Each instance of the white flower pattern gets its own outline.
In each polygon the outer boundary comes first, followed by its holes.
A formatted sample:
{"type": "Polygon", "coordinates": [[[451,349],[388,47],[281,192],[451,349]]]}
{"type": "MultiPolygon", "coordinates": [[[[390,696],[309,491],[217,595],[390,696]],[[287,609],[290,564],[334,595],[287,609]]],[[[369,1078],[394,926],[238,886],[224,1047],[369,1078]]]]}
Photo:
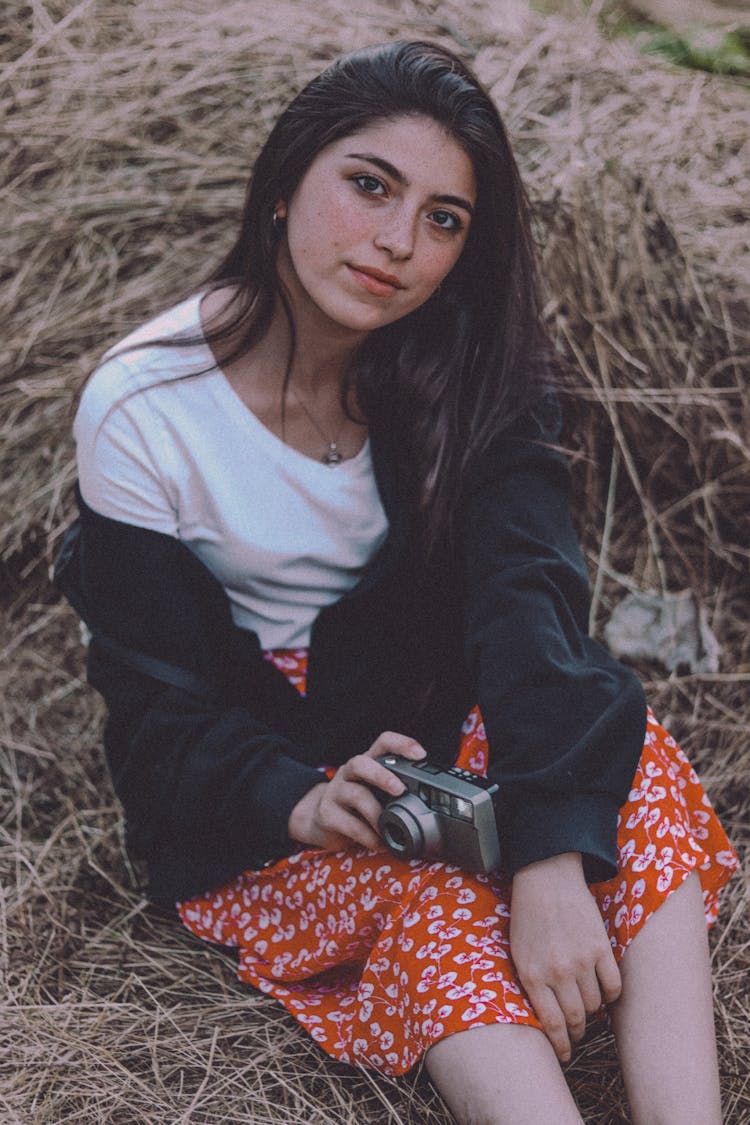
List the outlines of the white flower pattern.
{"type": "MultiPolygon", "coordinates": [[[[410,1069],[439,1037],[496,1021],[539,1025],[516,976],[509,950],[510,881],[501,875],[471,875],[453,865],[423,860],[402,861],[386,853],[354,849],[342,852],[302,851],[260,871],[249,871],[213,893],[177,905],[184,924],[203,940],[239,948],[238,977],[284,1004],[317,1043],[332,1057],[397,1076],[410,1069]]],[[[696,868],[701,873],[707,922],[716,918],[719,891],[738,863],[693,770],[676,744],[650,714],[643,756],[618,826],[619,870],[616,879],[592,886],[617,958],[660,902],[696,868]]],[[[488,753],[484,727],[476,707],[464,724],[459,765],[486,774],[488,753]]],[[[272,657],[302,693],[305,687],[305,651],[297,650],[272,657]]]]}

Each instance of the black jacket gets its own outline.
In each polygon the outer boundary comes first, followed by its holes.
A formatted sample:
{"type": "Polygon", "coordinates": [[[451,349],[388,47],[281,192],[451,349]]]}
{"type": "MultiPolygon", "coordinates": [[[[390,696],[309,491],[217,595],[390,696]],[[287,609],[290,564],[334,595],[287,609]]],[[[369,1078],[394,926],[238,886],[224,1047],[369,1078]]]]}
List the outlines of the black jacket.
{"type": "Polygon", "coordinates": [[[501,786],[501,834],[508,871],[563,851],[581,851],[590,881],[614,875],[616,816],[628,793],[645,737],[645,699],[636,677],[587,636],[588,579],[570,519],[568,464],[549,443],[556,435],[556,412],[547,409],[530,416],[495,443],[463,491],[459,513],[460,547],[427,569],[414,549],[408,488],[396,469],[386,433],[370,428],[375,473],[390,525],[387,540],[352,591],[319,614],[311,635],[306,699],[262,656],[256,635],[234,626],[224,588],[178,539],[103,517],[79,499],[80,533],[57,581],[92,630],[87,673],[108,704],[105,745],[115,789],[126,811],[128,847],[148,864],[150,897],[168,904],[211,889],[247,868],[256,867],[295,848],[285,829],[293,806],[321,777],[318,764],[340,764],[389,729],[415,736],[440,764],[455,761],[462,721],[475,701],[480,705],[491,747],[490,774],[501,786]],[[177,669],[173,685],[149,673],[148,657],[177,669]],[[118,645],[146,658],[134,666],[118,645]]]}

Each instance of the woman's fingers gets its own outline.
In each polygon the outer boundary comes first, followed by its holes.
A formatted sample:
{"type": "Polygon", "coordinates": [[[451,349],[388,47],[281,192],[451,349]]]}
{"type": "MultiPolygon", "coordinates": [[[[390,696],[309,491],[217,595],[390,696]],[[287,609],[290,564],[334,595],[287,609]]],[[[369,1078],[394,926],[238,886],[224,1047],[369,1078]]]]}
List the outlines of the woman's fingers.
{"type": "Polygon", "coordinates": [[[555,987],[541,986],[535,989],[528,988],[529,998],[546,1034],[561,1062],[567,1062],[571,1057],[573,1044],[577,1043],[583,1038],[586,1029],[587,1015],[596,1012],[601,1005],[601,998],[597,986],[595,1000],[593,991],[586,987],[587,999],[584,999],[584,993],[575,980],[570,980],[555,987]]]}
{"type": "Polygon", "coordinates": [[[339,850],[354,843],[370,850],[377,850],[381,843],[379,836],[363,818],[339,804],[333,804],[326,807],[321,806],[320,813],[321,825],[330,838],[330,842],[327,846],[334,850],[339,850]]]}
{"type": "Polygon", "coordinates": [[[360,781],[349,781],[345,779],[341,779],[338,784],[331,783],[330,796],[343,808],[353,811],[376,831],[382,808],[382,804],[368,786],[360,781]]]}
{"type": "Polygon", "coordinates": [[[565,1014],[554,991],[545,985],[538,988],[527,988],[528,995],[537,1016],[558,1058],[564,1063],[571,1058],[571,1040],[565,1014]]]}
{"type": "Polygon", "coordinates": [[[320,804],[318,816],[321,825],[326,831],[349,837],[350,841],[373,850],[379,847],[382,842],[378,832],[378,824],[383,805],[367,785],[376,783],[368,780],[366,770],[364,779],[360,774],[355,774],[358,779],[351,782],[340,770],[329,784],[320,804]]]}
{"type": "Polygon", "coordinates": [[[576,1043],[583,1037],[586,1027],[586,1007],[579,987],[576,981],[569,981],[556,994],[558,1003],[562,1011],[566,1027],[571,1043],[576,1043]]]}
{"type": "Polygon", "coordinates": [[[391,753],[417,760],[425,758],[425,751],[414,739],[390,731],[382,733],[366,752],[352,757],[339,768],[330,781],[315,787],[296,806],[290,818],[290,835],[301,842],[337,851],[353,844],[376,851],[382,844],[377,828],[383,805],[375,793],[380,790],[386,797],[402,795],[405,787],[395,774],[379,761],[382,756],[391,753]]]}
{"type": "Polygon", "coordinates": [[[596,972],[600,986],[603,1000],[607,1004],[612,1003],[618,999],[622,990],[622,981],[620,971],[611,948],[607,953],[598,960],[596,966],[596,972]]]}
{"type": "Polygon", "coordinates": [[[593,965],[591,968],[580,975],[577,980],[577,985],[586,1015],[593,1015],[601,1008],[603,997],[600,982],[593,965]]]}
{"type": "Polygon", "coordinates": [[[622,982],[619,968],[611,948],[606,948],[590,969],[578,977],[578,984],[587,1015],[594,1015],[603,1004],[613,1003],[620,995],[622,988],[622,982]]]}
{"type": "Polygon", "coordinates": [[[369,757],[379,757],[390,753],[395,754],[416,760],[426,757],[426,750],[414,739],[405,735],[390,731],[381,733],[365,754],[369,757]]]}
{"type": "Polygon", "coordinates": [[[289,820],[288,831],[291,838],[307,845],[338,851],[355,844],[375,851],[380,845],[380,838],[365,816],[356,807],[368,798],[377,804],[373,796],[360,785],[336,786],[332,781],[322,783],[309,790],[293,809],[289,820]]]}
{"type": "Polygon", "coordinates": [[[586,1030],[587,1016],[594,1015],[600,1008],[603,1002],[609,1003],[619,995],[621,989],[620,974],[615,960],[612,956],[597,963],[596,970],[585,973],[578,979],[569,978],[552,985],[540,985],[528,988],[529,998],[540,1021],[560,1060],[566,1063],[571,1057],[572,1045],[580,1041],[586,1030]]]}
{"type": "Polygon", "coordinates": [[[372,757],[368,754],[358,755],[350,759],[340,767],[333,780],[337,779],[383,790],[388,793],[399,794],[403,791],[403,783],[385,766],[380,763],[377,758],[372,757]]]}
{"type": "Polygon", "coordinates": [[[388,754],[397,754],[415,761],[423,760],[427,753],[415,740],[392,732],[383,732],[365,754],[357,755],[348,760],[337,772],[348,780],[356,781],[394,796],[401,795],[406,787],[379,759],[388,754]]]}
{"type": "Polygon", "coordinates": [[[425,751],[413,738],[390,731],[382,733],[365,753],[353,756],[341,766],[331,781],[320,807],[321,822],[326,830],[348,838],[352,842],[373,850],[379,847],[382,842],[378,832],[378,824],[383,806],[374,791],[379,791],[387,796],[400,796],[406,787],[379,759],[388,754],[395,754],[415,760],[425,758],[425,751]]]}

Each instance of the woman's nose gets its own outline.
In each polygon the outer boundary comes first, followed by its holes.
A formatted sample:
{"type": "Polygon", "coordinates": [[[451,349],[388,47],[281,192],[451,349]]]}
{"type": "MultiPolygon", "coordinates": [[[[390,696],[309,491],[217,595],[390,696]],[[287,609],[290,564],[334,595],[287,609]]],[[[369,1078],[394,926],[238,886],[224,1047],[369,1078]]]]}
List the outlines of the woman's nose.
{"type": "Polygon", "coordinates": [[[413,254],[415,237],[415,217],[409,214],[405,208],[400,208],[383,217],[382,222],[375,236],[374,242],[378,249],[386,250],[393,258],[402,260],[410,258],[413,254]]]}

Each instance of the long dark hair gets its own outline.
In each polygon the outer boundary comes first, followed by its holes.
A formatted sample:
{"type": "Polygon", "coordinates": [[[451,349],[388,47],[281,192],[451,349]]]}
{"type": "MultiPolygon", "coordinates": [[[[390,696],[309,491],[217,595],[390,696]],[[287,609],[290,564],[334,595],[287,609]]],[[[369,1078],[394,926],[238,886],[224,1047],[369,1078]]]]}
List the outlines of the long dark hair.
{"type": "Polygon", "coordinates": [[[277,201],[290,199],[316,156],[329,144],[376,122],[417,113],[434,119],[462,146],[472,161],[478,187],[475,212],[461,256],[436,293],[421,307],[399,321],[372,332],[356,353],[342,391],[343,406],[356,402],[370,424],[397,430],[403,480],[409,482],[425,546],[430,552],[450,534],[463,475],[502,429],[538,401],[554,383],[554,365],[541,323],[538,286],[527,199],[499,112],[470,69],[450,50],[424,41],[398,41],[367,48],[339,58],[303,89],[280,116],[256,160],[247,193],[239,235],[233,247],[206,281],[215,288],[231,283],[235,291],[228,321],[207,336],[211,342],[230,337],[235,341],[229,360],[245,354],[265,335],[279,301],[288,319],[293,343],[286,376],[291,370],[295,336],[291,304],[275,268],[280,236],[273,217],[277,201]]]}
{"type": "Polygon", "coordinates": [[[427,115],[442,125],[470,156],[477,180],[477,203],[467,242],[456,265],[430,300],[405,318],[373,332],[359,350],[348,376],[359,403],[370,422],[399,427],[409,475],[430,546],[438,542],[450,527],[462,476],[493,438],[548,391],[554,380],[554,366],[540,320],[540,303],[527,200],[503,124],[493,102],[468,67],[449,50],[425,41],[394,42],[360,50],[336,60],[297,95],[276,123],[254,165],[238,240],[208,280],[237,286],[236,311],[225,332],[241,332],[241,350],[248,350],[265,333],[279,299],[294,329],[290,306],[276,271],[278,237],[273,220],[277,200],[290,198],[322,148],[376,121],[412,114],[427,115]]]}

